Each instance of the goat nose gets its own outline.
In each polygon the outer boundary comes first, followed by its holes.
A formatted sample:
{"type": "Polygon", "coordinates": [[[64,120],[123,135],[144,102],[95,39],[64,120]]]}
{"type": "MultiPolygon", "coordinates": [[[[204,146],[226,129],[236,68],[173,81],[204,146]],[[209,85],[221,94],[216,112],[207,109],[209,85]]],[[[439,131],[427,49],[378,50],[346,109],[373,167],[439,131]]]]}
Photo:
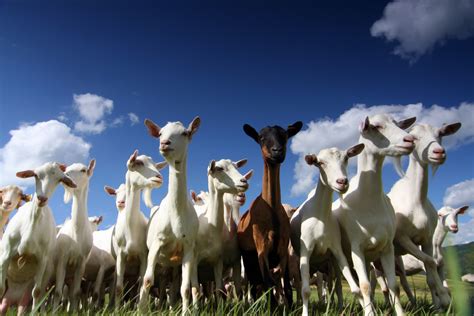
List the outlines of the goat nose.
{"type": "Polygon", "coordinates": [[[433,153],[438,154],[445,154],[445,152],[444,148],[440,147],[439,148],[435,148],[433,151],[433,153]]]}
{"type": "Polygon", "coordinates": [[[283,150],[283,148],[281,147],[273,147],[271,148],[272,152],[282,152],[283,150]]]}
{"type": "Polygon", "coordinates": [[[342,185],[346,185],[348,184],[348,180],[345,176],[344,178],[340,178],[336,180],[337,183],[342,185]]]}
{"type": "Polygon", "coordinates": [[[414,136],[410,135],[408,135],[403,138],[404,142],[413,143],[415,139],[414,136]]]}
{"type": "Polygon", "coordinates": [[[247,184],[248,182],[246,178],[242,178],[241,177],[240,182],[247,184]]]}
{"type": "Polygon", "coordinates": [[[170,145],[171,143],[172,142],[168,139],[169,140],[164,140],[159,143],[162,145],[170,145]]]}
{"type": "Polygon", "coordinates": [[[5,201],[2,203],[6,206],[9,206],[13,203],[10,201],[5,201]]]}

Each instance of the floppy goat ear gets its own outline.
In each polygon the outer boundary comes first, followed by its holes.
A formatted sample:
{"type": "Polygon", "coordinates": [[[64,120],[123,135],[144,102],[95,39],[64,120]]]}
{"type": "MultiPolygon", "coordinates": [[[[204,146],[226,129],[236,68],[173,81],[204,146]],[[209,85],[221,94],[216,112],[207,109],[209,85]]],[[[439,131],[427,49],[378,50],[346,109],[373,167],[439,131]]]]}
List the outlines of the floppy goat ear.
{"type": "Polygon", "coordinates": [[[160,127],[151,120],[149,119],[145,119],[144,123],[148,130],[148,132],[152,137],[159,138],[160,136],[160,127]]]}
{"type": "Polygon", "coordinates": [[[246,134],[253,139],[258,143],[260,143],[259,136],[258,132],[251,126],[249,124],[245,124],[244,126],[243,124],[243,129],[246,134]]]}
{"type": "Polygon", "coordinates": [[[35,172],[32,170],[24,170],[26,171],[21,171],[16,173],[16,176],[20,178],[28,178],[33,177],[35,176],[35,172]]]}

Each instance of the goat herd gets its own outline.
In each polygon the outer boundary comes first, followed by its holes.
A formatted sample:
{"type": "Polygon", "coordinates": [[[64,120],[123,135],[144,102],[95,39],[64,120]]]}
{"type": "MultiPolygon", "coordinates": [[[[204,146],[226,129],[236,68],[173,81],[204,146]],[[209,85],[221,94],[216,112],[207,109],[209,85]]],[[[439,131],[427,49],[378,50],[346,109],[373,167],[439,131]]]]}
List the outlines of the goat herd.
{"type": "Polygon", "coordinates": [[[444,276],[441,244],[448,231],[457,232],[457,215],[465,212],[468,206],[456,209],[446,206],[437,213],[427,197],[429,165],[436,169],[447,157],[440,139],[456,132],[462,124],[456,123],[436,128],[426,124],[414,125],[415,117],[397,122],[385,113],[367,117],[361,124],[359,144],[345,150],[330,148],[305,156],[306,163],[319,169],[319,182],[300,207],[294,208],[282,204],[280,192],[280,167],[285,158],[288,139],[300,132],[303,123],[297,122],[285,129],[278,126],[266,127],[258,132],[246,123],[243,131],[260,146],[264,164],[262,192],[241,217],[238,209],[244,202],[252,171],[242,174],[239,170],[247,161],[212,160],[207,169],[209,191],[188,195],[186,173],[188,145],[200,126],[198,116],[186,127],[180,122],[167,123],[162,129],[150,120],[144,120],[149,134],[159,140],[159,150],[166,162],[156,163],[150,157],[134,152],[128,160],[125,182],[116,189],[106,186],[106,193],[115,196],[118,213],[116,224],[107,230],[96,231],[102,217],[88,218],[87,203],[89,182],[95,167],[95,159],[87,165],[76,163],[68,166],[54,162],[47,163],[35,169],[17,172],[19,178],[34,178],[36,186],[33,198],[13,184],[0,189],[1,231],[6,227],[0,245],[0,311],[3,315],[11,305],[17,305],[19,315],[31,307],[37,312],[40,304],[74,311],[104,304],[107,292],[111,306],[127,301],[136,302],[140,312],[148,312],[150,294],[162,304],[173,306],[181,299],[183,315],[188,312],[191,298],[194,304],[203,296],[234,297],[254,300],[270,289],[272,306],[279,304],[293,305],[293,287],[303,304],[302,315],[309,315],[310,277],[325,278],[329,287],[335,287],[340,308],[342,304],[341,272],[367,315],[375,315],[373,304],[374,274],[397,315],[403,314],[396,277],[396,272],[411,302],[415,300],[405,276],[414,269],[425,269],[434,307],[445,310],[450,304],[450,295],[444,276]],[[398,157],[410,155],[408,168],[404,174],[400,163],[396,164],[401,177],[388,194],[383,192],[382,167],[385,156],[398,157]],[[64,202],[72,201],[71,217],[61,226],[56,226],[48,201],[60,182],[65,187],[64,202]],[[159,170],[169,165],[168,193],[159,206],[152,206],[151,190],[164,184],[159,170]],[[348,161],[358,155],[357,173],[349,183],[346,172],[348,161]],[[140,192],[150,212],[149,220],[140,210],[140,192]],[[18,211],[6,225],[10,213],[18,207],[18,211]],[[333,192],[339,193],[340,198],[333,203],[333,192]]]}

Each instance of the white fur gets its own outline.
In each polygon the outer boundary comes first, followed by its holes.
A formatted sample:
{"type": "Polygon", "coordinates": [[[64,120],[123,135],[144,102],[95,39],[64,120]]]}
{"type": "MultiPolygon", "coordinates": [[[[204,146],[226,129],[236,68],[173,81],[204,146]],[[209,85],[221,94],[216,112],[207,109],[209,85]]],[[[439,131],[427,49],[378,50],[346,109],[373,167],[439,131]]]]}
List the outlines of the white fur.
{"type": "Polygon", "coordinates": [[[138,156],[138,151],[135,151],[127,162],[127,169],[125,186],[126,198],[125,208],[119,212],[115,228],[115,232],[112,239],[113,241],[114,252],[116,255],[116,276],[117,274],[115,304],[118,304],[123,293],[125,273],[129,274],[137,270],[136,279],[141,282],[146,269],[147,255],[146,236],[148,220],[140,210],[140,191],[147,189],[157,188],[161,186],[163,181],[159,169],[163,168],[165,164],[155,164],[151,158],[144,155],[138,156]]]}
{"type": "MultiPolygon", "coordinates": [[[[335,258],[353,293],[359,294],[359,289],[351,274],[347,260],[342,250],[339,226],[336,219],[331,210],[333,191],[340,193],[347,192],[348,186],[346,169],[348,158],[361,153],[363,145],[357,147],[353,147],[346,151],[342,151],[335,148],[323,149],[316,155],[310,155],[306,156],[307,163],[319,167],[320,175],[315,194],[311,194],[296,211],[291,218],[291,242],[296,255],[300,257],[301,291],[303,302],[302,315],[309,315],[308,307],[310,292],[310,276],[317,271],[321,264],[330,260],[331,253],[335,258]]],[[[339,301],[343,303],[340,297],[339,301]]]]}
{"type": "Polygon", "coordinates": [[[364,309],[364,315],[375,315],[370,295],[370,286],[367,270],[369,262],[380,259],[386,273],[391,294],[397,315],[404,314],[399,298],[395,273],[393,238],[395,234],[395,213],[389,200],[383,191],[382,176],[382,167],[385,156],[396,156],[409,154],[413,149],[413,138],[398,126],[389,115],[379,114],[366,119],[361,126],[361,135],[359,141],[365,145],[364,151],[358,157],[358,163],[357,174],[351,179],[349,189],[343,200],[340,199],[333,203],[333,210],[341,227],[343,247],[346,250],[350,249],[350,258],[357,275],[363,300],[360,301],[364,309]]]}
{"type": "Polygon", "coordinates": [[[71,178],[76,183],[77,187],[73,189],[65,188],[64,200],[67,204],[72,198],[72,203],[71,220],[66,221],[57,234],[56,238],[55,259],[55,280],[56,284],[55,291],[54,309],[56,309],[62,299],[65,280],[67,278],[72,277],[72,284],[69,285],[69,299],[71,311],[75,311],[78,307],[81,281],[84,271],[87,258],[92,247],[92,230],[89,222],[87,204],[88,200],[89,182],[95,166],[95,160],[91,160],[89,167],[79,163],[73,164],[66,169],[65,174],[71,178]]]}
{"type": "MultiPolygon", "coordinates": [[[[245,192],[248,188],[247,180],[252,176],[252,170],[243,176],[237,169],[239,165],[229,160],[221,160],[217,161],[212,161],[208,168],[208,181],[209,191],[207,207],[205,212],[198,217],[199,223],[199,229],[197,238],[196,249],[198,264],[201,263],[200,267],[212,269],[214,274],[214,280],[218,291],[223,290],[222,281],[223,276],[224,252],[224,246],[231,246],[227,244],[232,242],[224,218],[225,212],[224,195],[225,193],[234,195],[240,192],[245,192]]],[[[233,258],[240,254],[230,253],[233,258]]],[[[240,263],[240,255],[238,260],[240,263]]]]}
{"type": "Polygon", "coordinates": [[[20,207],[23,200],[27,202],[31,200],[31,195],[27,195],[23,193],[22,189],[15,185],[8,185],[0,189],[0,240],[3,236],[4,227],[8,221],[10,215],[13,210],[20,207]]]}
{"type": "Polygon", "coordinates": [[[425,263],[427,274],[427,281],[432,295],[433,303],[436,308],[447,308],[450,303],[450,297],[448,291],[444,288],[437,272],[436,262],[433,258],[433,234],[437,224],[437,213],[427,196],[428,190],[428,169],[430,165],[436,167],[445,162],[446,155],[441,144],[442,136],[450,135],[459,129],[460,124],[451,124],[438,129],[426,124],[418,124],[411,129],[410,134],[415,137],[415,149],[411,155],[406,175],[396,182],[388,194],[396,214],[396,233],[394,241],[397,255],[409,253],[425,263]]]}
{"type": "MultiPolygon", "coordinates": [[[[197,275],[197,267],[195,246],[199,223],[195,210],[188,196],[186,174],[187,156],[188,146],[193,135],[198,129],[200,122],[200,118],[195,118],[187,129],[179,122],[168,123],[162,129],[149,120],[144,120],[150,134],[160,140],[160,152],[169,164],[169,185],[167,194],[161,203],[159,208],[151,219],[148,227],[147,244],[149,249],[148,260],[143,285],[140,291],[140,302],[139,307],[141,311],[145,311],[147,307],[149,288],[153,286],[156,264],[166,267],[172,267],[176,270],[180,265],[182,269],[181,293],[182,301],[182,314],[187,313],[189,306],[189,290],[192,285],[193,304],[197,302],[199,293],[197,275]]],[[[173,281],[176,287],[176,277],[173,281]]]]}
{"type": "Polygon", "coordinates": [[[10,303],[16,303],[24,295],[24,291],[33,287],[32,293],[33,301],[33,308],[37,308],[39,302],[47,284],[51,271],[46,267],[52,267],[52,260],[54,253],[56,238],[55,222],[50,208],[46,203],[60,182],[66,182],[71,186],[75,186],[74,182],[63,173],[64,167],[56,163],[47,163],[35,169],[16,173],[23,178],[34,177],[36,186],[33,202],[29,202],[22,206],[11,220],[0,243],[0,297],[5,293],[6,279],[8,274],[9,288],[3,299],[2,306],[2,313],[6,312],[10,303]]]}

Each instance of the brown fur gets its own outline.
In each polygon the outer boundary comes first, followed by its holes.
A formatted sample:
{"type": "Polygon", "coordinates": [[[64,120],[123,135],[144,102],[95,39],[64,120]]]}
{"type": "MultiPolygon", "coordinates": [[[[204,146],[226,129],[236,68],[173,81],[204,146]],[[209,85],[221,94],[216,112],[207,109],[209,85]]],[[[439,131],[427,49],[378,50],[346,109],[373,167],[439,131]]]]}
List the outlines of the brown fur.
{"type": "Polygon", "coordinates": [[[245,125],[243,130],[260,145],[264,163],[264,169],[262,185],[262,192],[252,203],[249,209],[242,217],[238,225],[237,232],[239,246],[241,250],[247,277],[252,288],[252,295],[255,297],[274,285],[278,294],[282,294],[281,280],[284,279],[284,291],[287,304],[292,304],[292,295],[287,268],[288,262],[288,251],[290,232],[290,226],[289,219],[281,202],[280,185],[280,164],[284,161],[287,139],[297,133],[303,125],[299,122],[289,127],[287,132],[279,126],[263,128],[259,135],[252,127],[245,125]]]}

